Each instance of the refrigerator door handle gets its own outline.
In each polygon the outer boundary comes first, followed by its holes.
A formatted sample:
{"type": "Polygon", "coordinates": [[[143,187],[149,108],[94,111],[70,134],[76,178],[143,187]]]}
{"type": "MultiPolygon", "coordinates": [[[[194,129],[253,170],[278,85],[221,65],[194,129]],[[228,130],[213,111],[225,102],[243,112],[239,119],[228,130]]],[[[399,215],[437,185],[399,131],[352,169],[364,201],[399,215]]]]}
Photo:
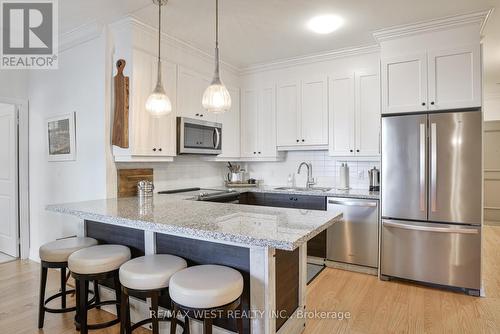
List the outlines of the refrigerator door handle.
{"type": "Polygon", "coordinates": [[[385,221],[383,221],[383,227],[390,227],[417,231],[434,232],[449,233],[472,234],[478,234],[479,232],[477,228],[471,228],[473,229],[468,228],[452,227],[439,227],[427,226],[411,225],[404,223],[400,223],[385,221]]]}
{"type": "Polygon", "coordinates": [[[431,183],[430,187],[431,189],[431,211],[436,213],[437,209],[436,197],[437,195],[437,123],[431,123],[431,155],[430,159],[431,159],[430,163],[431,183]]]}
{"type": "Polygon", "coordinates": [[[426,211],[425,202],[426,180],[426,124],[421,122],[420,127],[420,164],[419,168],[420,196],[419,195],[420,203],[420,211],[426,211]]]}

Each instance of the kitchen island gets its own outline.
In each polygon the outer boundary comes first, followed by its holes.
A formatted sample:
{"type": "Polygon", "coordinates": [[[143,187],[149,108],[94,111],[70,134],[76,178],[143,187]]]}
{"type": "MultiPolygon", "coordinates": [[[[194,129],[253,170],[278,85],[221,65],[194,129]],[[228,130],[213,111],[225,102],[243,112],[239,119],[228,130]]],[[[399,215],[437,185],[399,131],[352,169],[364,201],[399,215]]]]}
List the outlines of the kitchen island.
{"type": "MultiPolygon", "coordinates": [[[[308,210],[194,201],[190,196],[182,195],[157,195],[150,198],[141,199],[135,197],[92,201],[48,206],[47,210],[79,217],[84,220],[86,235],[98,239],[100,243],[112,243],[130,246],[133,257],[145,254],[166,253],[181,256],[191,265],[211,263],[230,266],[240,271],[244,278],[244,289],[242,297],[243,310],[249,316],[244,321],[245,333],[300,333],[304,328],[306,319],[296,315],[305,309],[306,281],[307,241],[342,219],[342,212],[308,210]]],[[[233,321],[219,320],[214,325],[235,332],[233,321]]],[[[167,298],[162,305],[169,306],[167,298]]]]}

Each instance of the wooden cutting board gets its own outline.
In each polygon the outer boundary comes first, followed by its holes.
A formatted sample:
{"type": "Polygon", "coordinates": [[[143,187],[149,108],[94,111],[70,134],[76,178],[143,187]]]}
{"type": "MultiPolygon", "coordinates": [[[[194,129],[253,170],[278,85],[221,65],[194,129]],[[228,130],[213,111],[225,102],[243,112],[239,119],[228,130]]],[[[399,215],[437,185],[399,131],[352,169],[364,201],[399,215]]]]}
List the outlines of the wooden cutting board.
{"type": "Polygon", "coordinates": [[[118,198],[137,196],[137,182],[144,180],[153,181],[153,169],[118,169],[118,198]]]}
{"type": "Polygon", "coordinates": [[[121,59],[116,62],[117,73],[114,79],[114,92],[115,96],[113,129],[112,138],[112,144],[124,148],[129,148],[129,77],[122,75],[126,64],[125,60],[121,59]]]}

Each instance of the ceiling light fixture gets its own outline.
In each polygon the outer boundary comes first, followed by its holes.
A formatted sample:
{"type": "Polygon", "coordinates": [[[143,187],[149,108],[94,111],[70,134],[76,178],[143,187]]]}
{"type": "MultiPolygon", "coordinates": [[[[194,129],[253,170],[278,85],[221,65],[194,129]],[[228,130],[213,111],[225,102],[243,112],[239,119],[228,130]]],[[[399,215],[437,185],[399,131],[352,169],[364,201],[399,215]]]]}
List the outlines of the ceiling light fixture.
{"type": "Polygon", "coordinates": [[[307,22],[307,27],[314,32],[320,34],[328,34],[336,30],[342,26],[344,22],[342,18],[336,15],[320,15],[314,17],[307,22]]]}
{"type": "Polygon", "coordinates": [[[215,67],[214,76],[212,81],[210,85],[205,91],[203,95],[202,102],[203,107],[209,112],[218,113],[223,113],[227,111],[231,108],[231,97],[227,89],[221,80],[220,75],[219,43],[219,2],[220,1],[216,0],[216,14],[215,23],[216,29],[215,33],[216,37],[215,50],[215,67]]]}
{"type": "Polygon", "coordinates": [[[156,117],[160,117],[170,113],[172,110],[172,105],[170,100],[165,91],[162,81],[161,56],[161,9],[162,5],[166,5],[169,0],[153,0],[154,4],[158,5],[158,20],[159,24],[158,33],[158,59],[157,82],[155,87],[153,91],[149,96],[146,102],[146,109],[152,116],[156,117]]]}

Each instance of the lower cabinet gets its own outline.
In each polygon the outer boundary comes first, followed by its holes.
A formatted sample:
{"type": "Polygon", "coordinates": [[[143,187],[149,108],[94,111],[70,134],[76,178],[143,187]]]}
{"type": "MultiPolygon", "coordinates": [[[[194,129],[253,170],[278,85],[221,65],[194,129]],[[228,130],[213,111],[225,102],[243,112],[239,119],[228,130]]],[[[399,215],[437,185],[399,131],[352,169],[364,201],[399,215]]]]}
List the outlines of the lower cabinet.
{"type": "MultiPolygon", "coordinates": [[[[272,193],[256,193],[248,192],[240,195],[239,203],[244,204],[262,206],[303,209],[306,210],[319,210],[326,211],[327,205],[325,196],[318,196],[272,193]]],[[[326,258],[326,230],[308,241],[307,255],[322,258],[326,258]]]]}

